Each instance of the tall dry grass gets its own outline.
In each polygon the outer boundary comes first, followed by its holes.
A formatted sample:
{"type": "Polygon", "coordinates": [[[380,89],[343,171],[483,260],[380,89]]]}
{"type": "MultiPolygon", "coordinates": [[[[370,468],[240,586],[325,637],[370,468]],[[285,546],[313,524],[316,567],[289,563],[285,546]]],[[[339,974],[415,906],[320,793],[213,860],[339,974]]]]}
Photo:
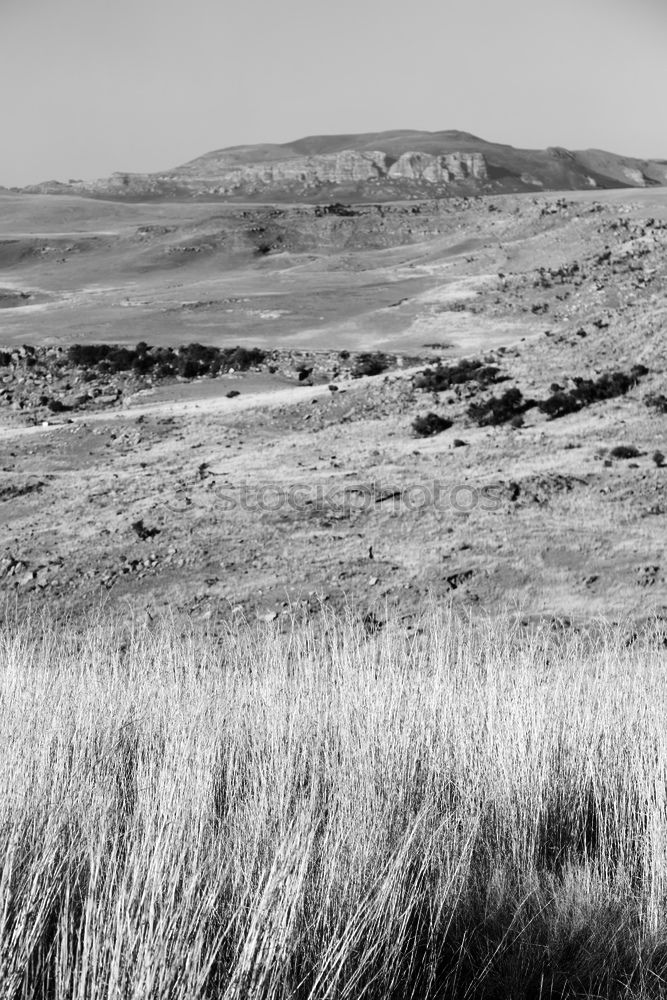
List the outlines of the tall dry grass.
{"type": "Polygon", "coordinates": [[[1,998],[227,1000],[562,997],[660,996],[667,979],[667,654],[656,626],[628,647],[622,631],[602,626],[584,634],[524,630],[508,621],[470,621],[434,611],[411,639],[396,624],[371,637],[355,621],[330,619],[318,632],[305,623],[283,635],[271,626],[230,628],[216,638],[163,622],[145,628],[102,617],[76,629],[39,620],[4,625],[0,637],[0,989],[1,998]]]}

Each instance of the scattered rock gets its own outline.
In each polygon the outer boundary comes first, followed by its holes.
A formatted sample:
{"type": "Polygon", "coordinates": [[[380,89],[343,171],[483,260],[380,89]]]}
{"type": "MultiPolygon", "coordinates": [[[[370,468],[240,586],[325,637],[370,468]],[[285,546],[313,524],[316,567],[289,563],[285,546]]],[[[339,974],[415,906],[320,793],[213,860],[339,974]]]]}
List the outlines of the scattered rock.
{"type": "Polygon", "coordinates": [[[470,570],[459,571],[448,576],[445,579],[448,589],[452,590],[456,590],[472,578],[474,572],[471,568],[470,570]]]}

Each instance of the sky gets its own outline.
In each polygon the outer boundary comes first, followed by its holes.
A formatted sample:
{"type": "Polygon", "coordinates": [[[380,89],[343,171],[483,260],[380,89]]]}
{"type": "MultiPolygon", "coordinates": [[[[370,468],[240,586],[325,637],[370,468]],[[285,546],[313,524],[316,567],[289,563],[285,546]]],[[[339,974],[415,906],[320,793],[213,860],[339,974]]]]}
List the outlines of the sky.
{"type": "Polygon", "coordinates": [[[308,135],[405,129],[459,129],[520,147],[602,148],[632,156],[667,158],[667,0],[205,0],[0,0],[0,86],[3,128],[0,143],[0,185],[19,186],[43,180],[104,177],[115,171],[162,171],[224,146],[261,142],[284,142],[308,135]]]}

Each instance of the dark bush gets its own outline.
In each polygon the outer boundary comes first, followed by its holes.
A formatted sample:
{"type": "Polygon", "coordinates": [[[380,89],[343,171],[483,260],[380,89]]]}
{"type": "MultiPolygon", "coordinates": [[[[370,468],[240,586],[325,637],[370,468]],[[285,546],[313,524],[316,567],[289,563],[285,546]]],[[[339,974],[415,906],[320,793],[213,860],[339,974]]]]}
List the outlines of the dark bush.
{"type": "Polygon", "coordinates": [[[176,351],[170,347],[159,347],[155,348],[149,348],[157,363],[164,363],[174,365],[177,357],[176,351]]]}
{"type": "Polygon", "coordinates": [[[447,418],[442,417],[430,411],[427,415],[416,417],[412,423],[412,428],[416,435],[422,437],[432,436],[446,430],[452,426],[452,421],[447,418]]]}
{"type": "Polygon", "coordinates": [[[83,367],[92,367],[96,366],[107,357],[112,349],[111,345],[103,344],[76,344],[69,347],[68,359],[71,364],[83,367]]]}
{"type": "Polygon", "coordinates": [[[60,413],[68,411],[71,407],[66,406],[62,401],[58,399],[53,398],[48,400],[47,406],[50,411],[54,413],[60,413]]]}
{"type": "Polygon", "coordinates": [[[226,393],[226,397],[229,398],[234,398],[240,395],[240,392],[237,390],[233,390],[233,389],[226,393]]]}
{"type": "Polygon", "coordinates": [[[197,343],[191,343],[179,349],[179,368],[183,375],[186,368],[196,374],[205,374],[209,369],[211,365],[220,355],[219,349],[197,343]]]}
{"type": "Polygon", "coordinates": [[[538,403],[539,409],[551,419],[555,419],[577,411],[596,402],[626,394],[637,382],[649,372],[644,365],[635,365],[629,373],[617,372],[603,374],[596,380],[585,379],[581,377],[574,377],[575,388],[567,391],[562,390],[555,392],[548,398],[538,403]]]}
{"type": "Polygon", "coordinates": [[[659,468],[663,467],[665,462],[665,456],[661,451],[657,450],[653,453],[652,459],[656,466],[659,468]]]}
{"type": "Polygon", "coordinates": [[[348,205],[340,203],[328,204],[330,205],[318,206],[315,209],[315,214],[317,217],[321,217],[325,215],[330,215],[346,217],[351,217],[360,214],[348,205]]]}
{"type": "Polygon", "coordinates": [[[663,394],[655,394],[655,393],[647,396],[645,400],[646,404],[656,410],[660,413],[663,414],[667,413],[667,397],[663,394]]]}
{"type": "Polygon", "coordinates": [[[358,355],[352,373],[352,377],[373,376],[383,373],[389,366],[390,360],[383,352],[374,352],[372,353],[363,353],[358,355]]]}
{"type": "Polygon", "coordinates": [[[456,385],[474,381],[481,387],[505,380],[499,376],[499,370],[496,366],[488,365],[477,359],[464,359],[455,365],[445,366],[439,362],[434,368],[427,368],[416,377],[415,388],[438,392],[444,391],[456,385]]]}
{"type": "Polygon", "coordinates": [[[639,457],[641,453],[635,446],[620,445],[611,449],[609,453],[611,457],[621,459],[629,459],[639,457]]]}
{"type": "Polygon", "coordinates": [[[582,405],[575,395],[576,394],[560,390],[553,393],[554,394],[538,404],[540,410],[546,414],[551,419],[555,419],[566,415],[569,413],[578,411],[582,405]]]}
{"type": "Polygon", "coordinates": [[[123,347],[116,347],[111,350],[105,359],[108,366],[108,370],[113,373],[130,370],[133,366],[136,356],[134,350],[123,347]]]}
{"type": "Polygon", "coordinates": [[[224,353],[224,364],[226,368],[232,367],[236,370],[245,370],[263,363],[266,357],[267,352],[259,348],[246,348],[239,346],[232,349],[227,349],[224,353]]]}
{"type": "Polygon", "coordinates": [[[132,368],[138,375],[145,375],[152,370],[153,370],[158,360],[153,356],[147,353],[139,353],[137,346],[137,352],[132,362],[132,368]]]}
{"type": "Polygon", "coordinates": [[[525,400],[519,388],[514,387],[507,390],[499,397],[492,397],[483,403],[472,403],[467,412],[469,417],[480,426],[498,425],[509,421],[525,412],[530,406],[534,405],[533,401],[525,400]]]}
{"type": "Polygon", "coordinates": [[[170,347],[153,347],[142,341],[133,349],[117,345],[99,344],[82,344],[72,345],[68,352],[69,363],[86,370],[95,369],[100,373],[116,373],[130,370],[141,376],[154,371],[159,378],[173,377],[176,373],[188,379],[204,375],[214,376],[229,369],[244,370],[263,363],[268,352],[258,348],[233,347],[222,349],[197,343],[191,343],[176,350],[170,347]]]}
{"type": "Polygon", "coordinates": [[[188,357],[181,357],[178,362],[178,374],[187,379],[195,378],[202,372],[198,362],[188,357]]]}
{"type": "Polygon", "coordinates": [[[11,361],[11,354],[8,352],[0,351],[0,367],[6,367],[10,365],[11,361]]]}

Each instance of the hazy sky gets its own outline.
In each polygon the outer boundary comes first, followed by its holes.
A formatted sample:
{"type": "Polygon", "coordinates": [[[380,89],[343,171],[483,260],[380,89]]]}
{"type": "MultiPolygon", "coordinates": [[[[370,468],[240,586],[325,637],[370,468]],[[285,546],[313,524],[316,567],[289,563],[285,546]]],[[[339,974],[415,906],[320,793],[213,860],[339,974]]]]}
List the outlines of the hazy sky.
{"type": "Polygon", "coordinates": [[[630,155],[667,158],[667,0],[281,0],[0,0],[0,85],[2,96],[0,184],[20,185],[47,179],[92,178],[118,171],[149,171],[169,168],[215,148],[252,142],[282,142],[311,134],[376,131],[395,128],[462,129],[495,140],[528,147],[604,148],[630,155]]]}

